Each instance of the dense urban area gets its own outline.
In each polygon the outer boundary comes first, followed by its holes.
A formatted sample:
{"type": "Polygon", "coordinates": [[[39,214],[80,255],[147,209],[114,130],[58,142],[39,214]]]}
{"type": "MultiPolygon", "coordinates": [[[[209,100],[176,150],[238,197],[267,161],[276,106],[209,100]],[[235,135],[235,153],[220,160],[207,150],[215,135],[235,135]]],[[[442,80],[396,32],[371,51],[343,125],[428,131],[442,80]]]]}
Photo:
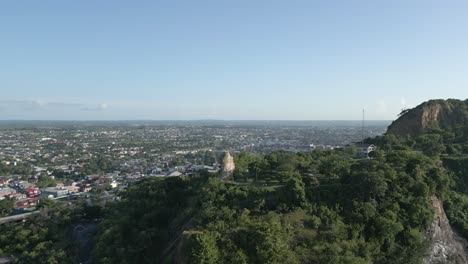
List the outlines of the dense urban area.
{"type": "Polygon", "coordinates": [[[130,183],[138,181],[145,177],[167,177],[189,175],[203,171],[214,173],[219,170],[221,153],[228,150],[233,154],[245,151],[256,153],[270,153],[276,150],[284,150],[293,152],[310,151],[317,148],[326,149],[340,148],[358,141],[365,137],[382,134],[385,130],[387,122],[370,122],[363,128],[360,122],[345,121],[289,122],[179,122],[152,123],[122,122],[115,123],[107,122],[5,122],[0,125],[0,200],[13,199],[13,207],[1,208],[2,215],[15,214],[35,209],[42,198],[62,199],[68,197],[67,201],[76,200],[76,196],[83,195],[90,203],[92,197],[110,200],[119,198],[116,194],[118,190],[127,188],[130,183]]]}

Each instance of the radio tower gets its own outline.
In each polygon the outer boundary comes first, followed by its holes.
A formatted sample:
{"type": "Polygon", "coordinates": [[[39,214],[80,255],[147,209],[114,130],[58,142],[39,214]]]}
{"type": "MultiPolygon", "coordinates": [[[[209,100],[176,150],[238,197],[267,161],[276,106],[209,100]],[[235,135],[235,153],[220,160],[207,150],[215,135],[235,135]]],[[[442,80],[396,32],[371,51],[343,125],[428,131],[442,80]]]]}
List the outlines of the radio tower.
{"type": "Polygon", "coordinates": [[[365,109],[363,109],[362,112],[362,124],[361,128],[362,138],[363,144],[364,142],[364,138],[365,140],[364,135],[364,128],[365,122],[364,124],[365,120],[365,109]]]}

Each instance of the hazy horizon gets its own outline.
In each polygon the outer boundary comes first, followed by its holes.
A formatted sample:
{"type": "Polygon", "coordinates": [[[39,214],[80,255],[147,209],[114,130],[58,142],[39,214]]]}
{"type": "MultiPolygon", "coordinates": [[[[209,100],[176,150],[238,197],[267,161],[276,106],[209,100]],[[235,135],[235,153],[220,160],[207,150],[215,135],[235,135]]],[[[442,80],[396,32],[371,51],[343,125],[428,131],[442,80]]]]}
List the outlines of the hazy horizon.
{"type": "MultiPolygon", "coordinates": [[[[155,126],[211,126],[240,127],[244,126],[249,127],[263,127],[267,126],[276,127],[321,127],[325,128],[338,127],[353,127],[362,128],[362,120],[0,120],[0,127],[51,127],[74,126],[130,126],[146,126],[150,127],[155,126]]],[[[377,127],[386,127],[391,124],[392,120],[366,120],[363,126],[370,129],[377,127]]]]}
{"type": "MultiPolygon", "coordinates": [[[[19,121],[19,122],[23,121],[27,122],[32,121],[50,121],[55,122],[53,121],[62,122],[60,121],[67,122],[67,121],[74,122],[79,122],[84,121],[97,122],[104,121],[102,122],[111,121],[126,121],[130,122],[145,121],[157,122],[164,121],[187,121],[191,122],[204,121],[217,121],[224,122],[235,121],[235,122],[239,121],[243,122],[244,121],[250,122],[251,121],[259,121],[263,122],[274,121],[283,122],[281,121],[290,122],[288,121],[295,122],[327,122],[331,121],[348,122],[362,122],[362,120],[356,119],[349,120],[343,119],[312,119],[308,120],[290,119],[104,119],[100,120],[92,119],[0,119],[0,122],[7,122],[12,121],[14,122],[19,121]]],[[[377,119],[375,120],[365,120],[365,122],[371,122],[392,121],[394,120],[377,119]]]]}

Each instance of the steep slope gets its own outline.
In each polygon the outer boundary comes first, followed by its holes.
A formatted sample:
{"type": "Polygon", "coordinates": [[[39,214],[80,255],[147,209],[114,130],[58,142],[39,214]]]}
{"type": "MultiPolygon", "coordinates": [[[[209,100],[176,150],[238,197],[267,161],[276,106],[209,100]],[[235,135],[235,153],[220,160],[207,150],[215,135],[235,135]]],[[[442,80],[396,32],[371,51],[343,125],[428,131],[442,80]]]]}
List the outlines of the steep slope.
{"type": "Polygon", "coordinates": [[[428,264],[449,263],[455,263],[459,264],[468,263],[468,258],[466,241],[459,237],[452,229],[443,208],[443,205],[440,199],[435,196],[431,198],[432,202],[432,206],[434,210],[434,218],[432,224],[425,234],[427,239],[431,242],[430,248],[427,256],[424,260],[424,263],[428,264]]]}
{"type": "MultiPolygon", "coordinates": [[[[387,130],[387,134],[402,137],[410,136],[416,138],[426,133],[439,136],[433,138],[441,138],[436,143],[444,145],[436,154],[441,154],[446,158],[453,154],[455,158],[460,158],[456,155],[464,155],[461,146],[466,143],[468,136],[468,100],[463,101],[454,99],[446,100],[431,100],[423,103],[412,109],[406,110],[401,113],[399,118],[392,123],[387,130]],[[454,142],[458,146],[458,151],[453,151],[454,142]],[[452,149],[450,152],[442,151],[447,148],[452,149]]],[[[425,236],[430,243],[429,249],[423,263],[431,264],[442,263],[468,263],[468,256],[467,243],[454,231],[444,210],[442,201],[434,195],[431,197],[434,216],[433,220],[429,228],[425,231],[425,236]]],[[[416,144],[415,148],[427,154],[427,146],[435,142],[428,141],[424,146],[424,140],[416,140],[416,144]]],[[[438,159],[436,155],[429,155],[433,159],[438,159]]],[[[446,200],[449,195],[442,195],[446,200]]],[[[429,139],[420,137],[420,139],[429,139]]]]}
{"type": "Polygon", "coordinates": [[[465,125],[466,120],[468,122],[468,99],[464,101],[453,99],[446,100],[431,100],[423,103],[416,107],[415,108],[403,111],[400,117],[391,124],[388,128],[387,133],[399,136],[416,136],[426,131],[431,128],[437,128],[450,130],[465,125]]]}

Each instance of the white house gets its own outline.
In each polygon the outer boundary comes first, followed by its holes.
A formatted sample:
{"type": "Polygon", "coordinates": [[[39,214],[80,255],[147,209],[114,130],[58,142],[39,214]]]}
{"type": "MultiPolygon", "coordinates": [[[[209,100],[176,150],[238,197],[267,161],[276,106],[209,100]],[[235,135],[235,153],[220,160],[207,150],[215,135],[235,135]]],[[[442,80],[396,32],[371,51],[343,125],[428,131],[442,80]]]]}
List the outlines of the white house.
{"type": "Polygon", "coordinates": [[[369,158],[369,153],[373,151],[374,151],[375,147],[373,144],[356,144],[355,146],[357,150],[357,157],[364,158],[369,158]]]}

